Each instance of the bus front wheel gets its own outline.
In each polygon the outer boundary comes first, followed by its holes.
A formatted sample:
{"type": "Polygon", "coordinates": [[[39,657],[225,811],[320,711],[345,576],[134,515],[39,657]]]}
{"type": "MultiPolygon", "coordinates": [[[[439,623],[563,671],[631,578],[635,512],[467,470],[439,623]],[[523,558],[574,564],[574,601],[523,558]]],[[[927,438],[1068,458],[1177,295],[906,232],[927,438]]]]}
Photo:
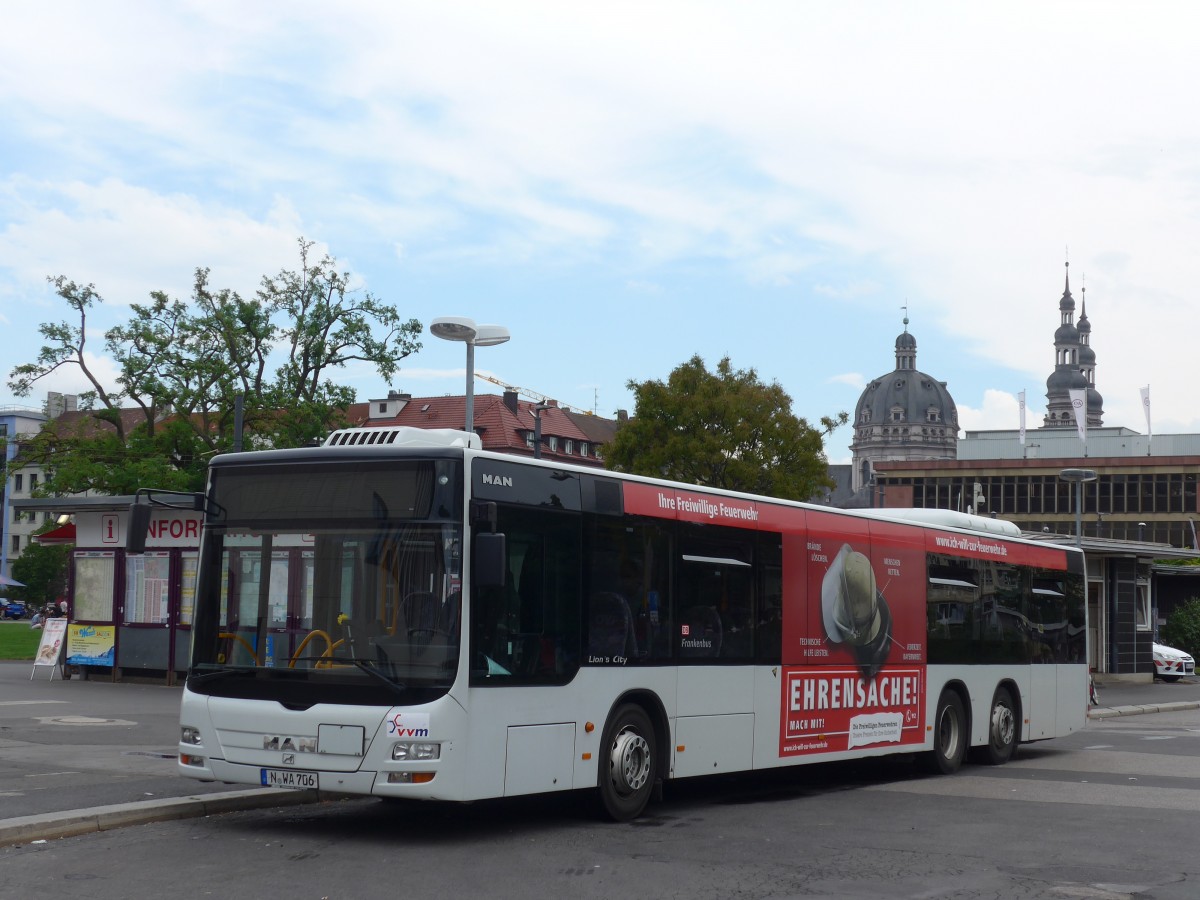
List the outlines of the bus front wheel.
{"type": "Polygon", "coordinates": [[[923,760],[926,769],[936,774],[953,774],[959,769],[964,759],[967,745],[966,717],[963,704],[958,694],[952,690],[944,690],[939,699],[933,728],[934,738],[934,745],[923,760]]]}
{"type": "Polygon", "coordinates": [[[1011,693],[1007,687],[998,687],[993,697],[989,716],[988,743],[978,749],[978,757],[975,761],[991,765],[1001,765],[1009,761],[1015,753],[1018,740],[1018,723],[1015,704],[1011,693]]]}
{"type": "Polygon", "coordinates": [[[598,783],[599,797],[604,813],[614,821],[628,821],[634,819],[643,811],[651,796],[657,775],[657,760],[656,741],[652,723],[643,708],[635,704],[625,704],[618,708],[609,720],[604,733],[598,783]]]}

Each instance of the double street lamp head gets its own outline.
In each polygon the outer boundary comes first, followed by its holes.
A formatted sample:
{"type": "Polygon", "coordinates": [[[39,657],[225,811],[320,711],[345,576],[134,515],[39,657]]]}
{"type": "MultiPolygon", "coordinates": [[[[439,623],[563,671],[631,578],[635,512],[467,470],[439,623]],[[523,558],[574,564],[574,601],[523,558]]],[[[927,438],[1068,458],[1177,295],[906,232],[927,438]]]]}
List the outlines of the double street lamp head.
{"type": "Polygon", "coordinates": [[[1097,479],[1097,474],[1095,470],[1078,468],[1067,468],[1060,471],[1059,476],[1064,481],[1080,483],[1093,481],[1097,479]]]}
{"type": "Polygon", "coordinates": [[[481,325],[466,317],[449,316],[435,318],[430,325],[430,332],[441,339],[464,342],[474,346],[494,346],[508,341],[511,336],[506,327],[492,324],[481,325]]]}
{"type": "Polygon", "coordinates": [[[474,347],[479,346],[493,346],[506,342],[511,338],[507,327],[491,324],[480,325],[468,317],[447,316],[435,318],[430,325],[430,330],[433,335],[445,340],[462,342],[466,345],[467,353],[465,403],[465,431],[469,434],[473,432],[473,393],[474,371],[474,347]]]}

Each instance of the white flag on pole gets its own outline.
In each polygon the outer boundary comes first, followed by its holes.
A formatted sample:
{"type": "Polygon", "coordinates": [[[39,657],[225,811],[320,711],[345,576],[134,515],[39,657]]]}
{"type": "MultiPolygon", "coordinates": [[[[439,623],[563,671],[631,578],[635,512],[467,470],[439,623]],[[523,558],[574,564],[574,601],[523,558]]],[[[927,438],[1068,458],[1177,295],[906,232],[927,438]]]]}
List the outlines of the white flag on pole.
{"type": "Polygon", "coordinates": [[[1026,433],[1026,406],[1025,391],[1021,391],[1018,396],[1020,421],[1019,438],[1020,445],[1025,445],[1026,433]]]}
{"type": "Polygon", "coordinates": [[[1140,389],[1141,398],[1145,413],[1147,427],[1148,437],[1152,437],[1151,418],[1150,386],[1148,385],[1140,389]]]}
{"type": "Polygon", "coordinates": [[[1087,391],[1084,389],[1070,389],[1069,393],[1079,435],[1082,442],[1086,445],[1087,436],[1086,433],[1087,411],[1087,391]]]}

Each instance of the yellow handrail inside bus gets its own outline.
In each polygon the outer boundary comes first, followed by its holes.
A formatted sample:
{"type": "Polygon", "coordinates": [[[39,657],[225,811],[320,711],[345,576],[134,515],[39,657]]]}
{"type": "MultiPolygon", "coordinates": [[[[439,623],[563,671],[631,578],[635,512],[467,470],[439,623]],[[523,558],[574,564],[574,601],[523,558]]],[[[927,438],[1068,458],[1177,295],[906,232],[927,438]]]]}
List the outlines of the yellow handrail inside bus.
{"type": "Polygon", "coordinates": [[[227,640],[230,639],[235,640],[242,645],[248,651],[256,666],[259,665],[259,660],[253,646],[240,635],[236,633],[226,632],[219,632],[218,638],[227,640]]]}
{"type": "Polygon", "coordinates": [[[318,659],[323,659],[331,656],[334,645],[332,640],[328,633],[320,629],[312,631],[304,638],[291,657],[288,668],[294,668],[303,650],[314,637],[320,637],[326,641],[326,649],[318,659]]]}

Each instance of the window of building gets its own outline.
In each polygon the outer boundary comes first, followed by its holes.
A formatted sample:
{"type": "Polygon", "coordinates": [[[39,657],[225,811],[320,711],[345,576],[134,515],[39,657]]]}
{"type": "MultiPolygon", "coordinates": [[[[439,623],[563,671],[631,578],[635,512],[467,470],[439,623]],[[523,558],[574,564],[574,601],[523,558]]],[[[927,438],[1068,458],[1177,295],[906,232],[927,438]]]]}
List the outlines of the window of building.
{"type": "Polygon", "coordinates": [[[20,553],[20,536],[15,534],[11,536],[11,552],[15,554],[20,553]]]}
{"type": "Polygon", "coordinates": [[[553,435],[548,438],[548,446],[551,451],[557,452],[558,446],[558,437],[553,435]]]}
{"type": "Polygon", "coordinates": [[[23,489],[23,481],[24,477],[22,473],[16,473],[13,477],[13,486],[14,492],[21,492],[23,489]]]}
{"type": "Polygon", "coordinates": [[[38,483],[38,475],[35,473],[30,473],[29,480],[29,486],[31,494],[36,488],[38,483]]]}
{"type": "Polygon", "coordinates": [[[574,442],[569,439],[565,441],[565,449],[564,451],[566,455],[574,455],[574,442]]]}
{"type": "Polygon", "coordinates": [[[535,446],[535,435],[534,431],[530,430],[525,432],[525,441],[528,448],[532,450],[535,446]]]}
{"type": "Polygon", "coordinates": [[[1137,631],[1149,631],[1152,627],[1149,580],[1139,577],[1137,587],[1135,618],[1137,631]]]}
{"type": "Polygon", "coordinates": [[[589,444],[586,442],[581,442],[580,447],[580,456],[585,457],[589,456],[589,444]]]}

